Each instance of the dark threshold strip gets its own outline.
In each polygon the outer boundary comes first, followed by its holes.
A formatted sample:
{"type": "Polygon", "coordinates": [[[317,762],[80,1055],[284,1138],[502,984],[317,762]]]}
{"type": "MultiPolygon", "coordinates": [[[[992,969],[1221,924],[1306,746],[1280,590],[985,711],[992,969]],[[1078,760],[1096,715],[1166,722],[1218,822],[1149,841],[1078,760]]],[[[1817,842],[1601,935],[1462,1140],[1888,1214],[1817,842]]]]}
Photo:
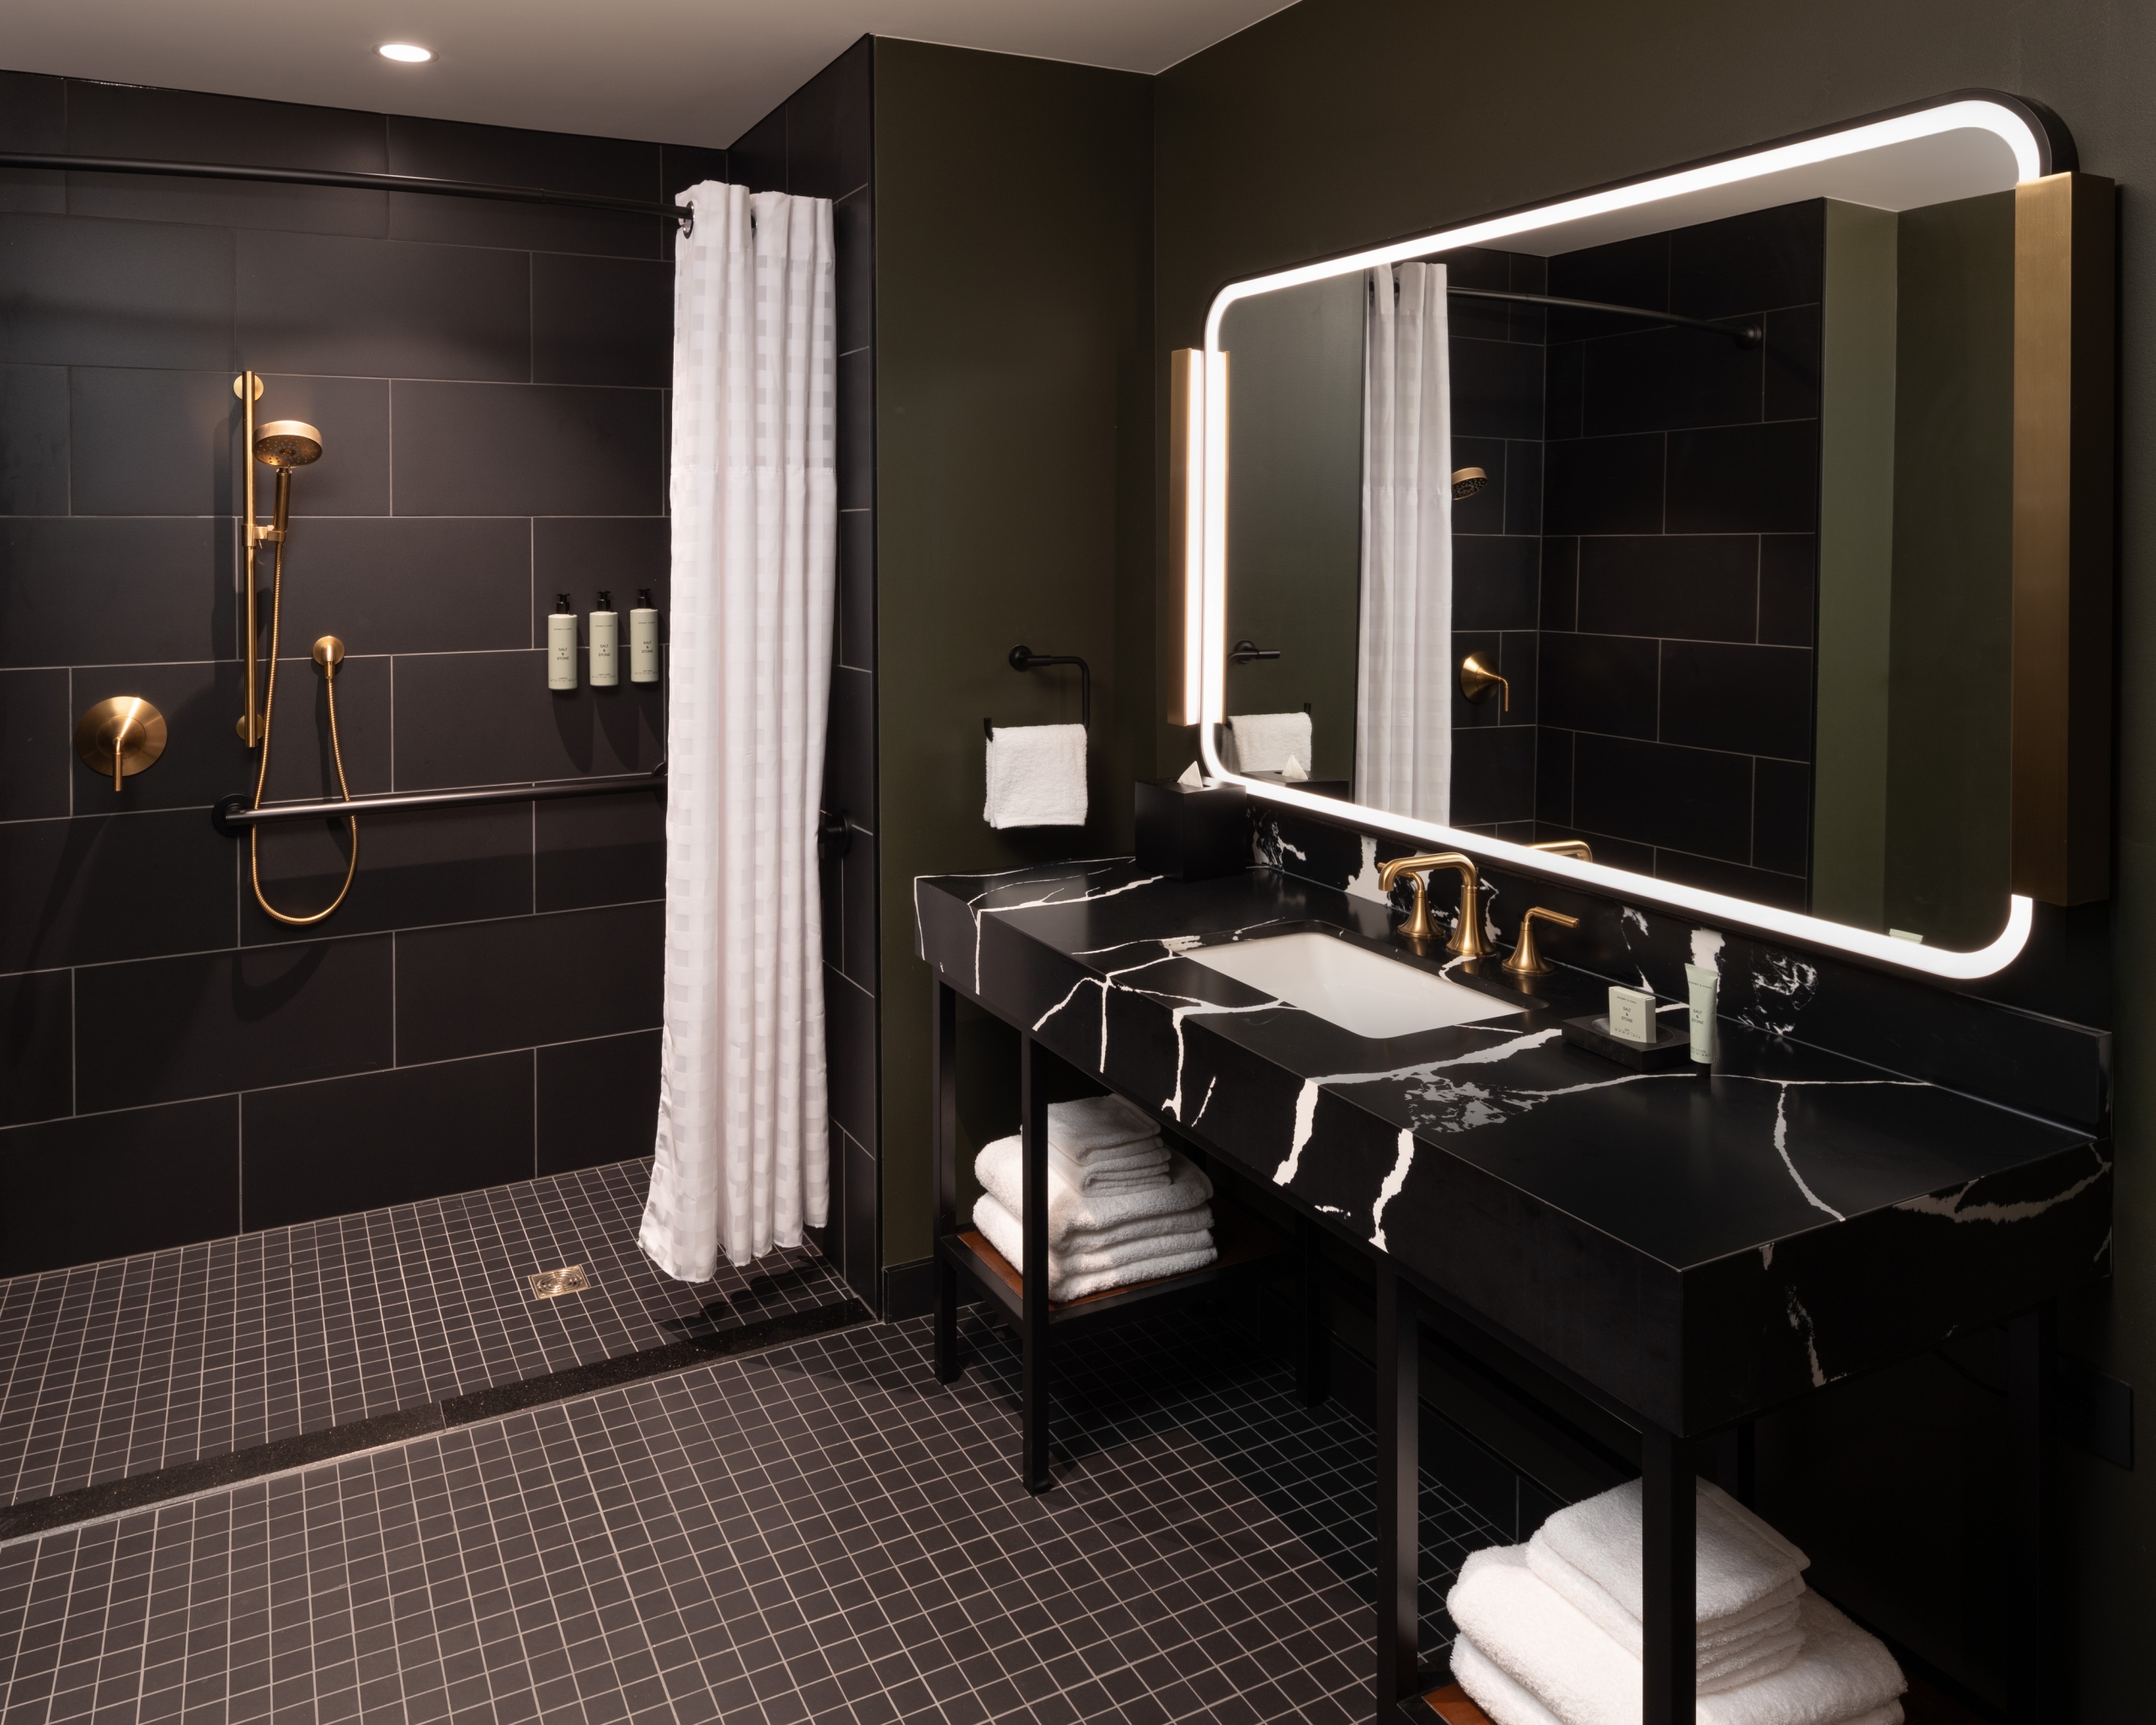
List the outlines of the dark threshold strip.
{"type": "Polygon", "coordinates": [[[710,1334],[276,1441],[1,1508],[0,1541],[95,1519],[388,1445],[397,1444],[726,1358],[776,1347],[871,1322],[873,1316],[857,1298],[780,1316],[710,1334]]]}

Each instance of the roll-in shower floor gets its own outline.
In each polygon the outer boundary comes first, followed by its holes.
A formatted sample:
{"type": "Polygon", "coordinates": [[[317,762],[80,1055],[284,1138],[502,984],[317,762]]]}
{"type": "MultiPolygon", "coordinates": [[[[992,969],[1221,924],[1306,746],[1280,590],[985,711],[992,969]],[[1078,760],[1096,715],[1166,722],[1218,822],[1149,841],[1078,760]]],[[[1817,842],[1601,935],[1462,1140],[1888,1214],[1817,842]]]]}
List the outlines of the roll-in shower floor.
{"type": "Polygon", "coordinates": [[[638,1160],[395,1207],[0,1281],[0,1504],[14,1505],[359,1423],[787,1316],[843,1306],[849,1292],[814,1248],[780,1252],[697,1287],[672,1282],[650,1264],[634,1243],[651,1164],[638,1160]],[[582,1294],[535,1299],[531,1274],[581,1263],[592,1284],[582,1294]]]}

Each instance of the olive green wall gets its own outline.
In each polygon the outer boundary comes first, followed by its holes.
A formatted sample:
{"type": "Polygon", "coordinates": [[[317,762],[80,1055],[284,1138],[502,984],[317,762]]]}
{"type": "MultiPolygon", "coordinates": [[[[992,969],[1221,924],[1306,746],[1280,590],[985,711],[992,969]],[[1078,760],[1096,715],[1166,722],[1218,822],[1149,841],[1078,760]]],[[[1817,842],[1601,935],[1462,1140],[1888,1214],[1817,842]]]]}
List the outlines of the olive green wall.
{"type": "Polygon", "coordinates": [[[878,38],[875,44],[877,556],[883,1258],[895,1300],[931,1250],[928,1075],[929,972],[915,955],[914,877],[1129,852],[1134,730],[1143,729],[1149,761],[1152,651],[1151,80],[1141,76],[878,38]],[[1041,653],[1083,655],[1094,672],[1090,819],[1086,828],[995,832],[983,822],[985,716],[1006,724],[1075,721],[1080,714],[1075,670],[1012,671],[1006,656],[1021,643],[1041,653]]]}
{"type": "MultiPolygon", "coordinates": [[[[2107,962],[2116,963],[2120,1152],[2116,1278],[2063,1315],[2068,1345],[2128,1382],[2156,1383],[2156,1172],[2143,1150],[2156,1124],[2148,1074],[2156,1039],[2156,498],[2134,434],[2156,409],[2156,339],[2134,312],[2156,261],[2156,223],[2141,218],[2156,179],[2156,137],[2145,94],[2156,74],[2156,9],[2138,0],[1822,0],[1768,8],[1693,3],[1623,8],[1569,0],[1508,9],[1455,0],[1306,0],[1163,74],[1157,84],[1156,413],[1166,418],[1166,351],[1198,341],[1209,298],[1226,280],[1968,87],[2003,88],[2048,103],[2074,131],[2084,168],[2121,184],[2121,260],[2127,291],[2121,363],[2119,885],[2106,937],[2102,914],[2039,918],[2039,950],[1986,992],[2102,1014],[2107,962]]],[[[1762,1432],[1764,1502],[1812,1551],[1818,1578],[1940,1666],[1995,1694],[1997,1653],[2013,1630],[1988,1615],[1997,1578],[1999,1402],[1945,1363],[1929,1359],[1822,1396],[1762,1432]]],[[[2156,1481],[2068,1451],[2064,1459],[2079,1718],[2121,1722],[2147,1716],[2142,1640],[2150,1605],[2156,1481]]],[[[1155,732],[1164,760],[1187,740],[1163,724],[1155,732]]],[[[1162,620],[1177,596],[1163,579],[1155,599],[1162,620]]]]}

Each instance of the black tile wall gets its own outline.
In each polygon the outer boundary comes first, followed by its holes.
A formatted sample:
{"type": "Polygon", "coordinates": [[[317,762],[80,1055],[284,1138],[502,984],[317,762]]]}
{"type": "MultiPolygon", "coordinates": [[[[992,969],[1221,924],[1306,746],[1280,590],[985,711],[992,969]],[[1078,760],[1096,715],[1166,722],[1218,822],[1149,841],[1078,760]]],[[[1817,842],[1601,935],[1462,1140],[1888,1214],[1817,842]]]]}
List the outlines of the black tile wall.
{"type": "Polygon", "coordinates": [[[739,139],[728,152],[734,179],[754,191],[776,190],[833,199],[838,339],[838,590],[822,811],[827,821],[842,815],[851,837],[844,847],[825,846],[822,889],[827,1062],[834,1145],[830,1215],[825,1238],[848,1283],[873,1309],[882,1302],[878,1008],[875,505],[876,495],[873,147],[873,42],[865,36],[739,139]]]}
{"type": "MultiPolygon", "coordinates": [[[[537,647],[555,590],[587,613],[604,587],[627,609],[642,586],[668,603],[664,399],[670,380],[670,237],[659,220],[376,192],[13,173],[0,179],[0,1227],[13,1267],[64,1264],[649,1154],[655,1101],[664,812],[651,794],[424,813],[365,821],[352,896],[327,922],[300,931],[265,916],[248,887],[245,849],[213,831],[207,805],[251,786],[255,762],[232,735],[242,690],[237,519],[247,458],[231,378],[244,365],[266,375],[260,414],[319,425],[325,454],[294,478],[270,794],[311,799],[334,791],[322,677],[305,655],[323,633],[348,644],[337,687],[345,768],[354,793],[648,769],[664,754],[657,688],[547,693],[537,647]],[[116,793],[72,755],[74,718],[93,701],[125,692],[154,700],[170,728],[163,759],[116,793]]],[[[727,172],[725,152],[0,74],[0,140],[9,148],[444,175],[645,199],[727,172]]],[[[341,824],[266,830],[260,875],[274,905],[307,913],[334,896],[349,851],[341,824]]]]}
{"type": "Polygon", "coordinates": [[[1823,206],[1811,201],[1551,258],[1550,292],[1760,327],[1764,339],[1749,349],[1704,330],[1568,312],[1552,315],[1549,339],[1538,716],[1545,730],[1536,762],[1535,817],[1548,836],[1587,836],[1602,859],[1799,909],[1807,902],[1819,441],[1818,382],[1823,250],[1823,206]]]}

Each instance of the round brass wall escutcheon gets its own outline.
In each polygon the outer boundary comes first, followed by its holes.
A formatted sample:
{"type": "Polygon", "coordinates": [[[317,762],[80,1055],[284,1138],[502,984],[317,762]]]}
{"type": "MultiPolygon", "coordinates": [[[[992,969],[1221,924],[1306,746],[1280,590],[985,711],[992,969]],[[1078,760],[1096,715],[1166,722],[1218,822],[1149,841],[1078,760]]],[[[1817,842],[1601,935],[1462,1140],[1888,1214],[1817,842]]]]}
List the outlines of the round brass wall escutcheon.
{"type": "Polygon", "coordinates": [[[160,758],[167,742],[167,722],[159,710],[150,701],[138,696],[108,697],[87,710],[77,724],[74,740],[77,756],[102,777],[111,777],[115,793],[120,789],[122,778],[142,772],[160,758]]]}

